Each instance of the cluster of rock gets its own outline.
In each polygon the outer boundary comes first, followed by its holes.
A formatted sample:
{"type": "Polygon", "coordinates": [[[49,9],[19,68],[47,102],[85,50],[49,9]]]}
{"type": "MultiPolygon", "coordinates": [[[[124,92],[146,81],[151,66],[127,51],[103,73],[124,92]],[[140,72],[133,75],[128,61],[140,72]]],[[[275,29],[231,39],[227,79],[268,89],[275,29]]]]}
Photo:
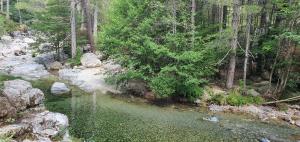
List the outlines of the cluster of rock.
{"type": "Polygon", "coordinates": [[[102,56],[91,53],[85,53],[81,58],[81,63],[82,65],[78,67],[76,66],[73,68],[67,68],[59,70],[59,76],[61,79],[69,81],[72,84],[77,86],[83,90],[87,92],[101,91],[104,93],[108,92],[119,93],[115,86],[110,85],[105,82],[105,78],[107,78],[108,74],[106,73],[116,73],[121,71],[122,70],[121,66],[115,63],[115,62],[111,60],[103,61],[102,63],[101,58],[102,56]]]}
{"type": "Polygon", "coordinates": [[[35,42],[34,37],[31,38],[22,36],[17,36],[13,38],[9,36],[3,36],[0,41],[0,72],[3,73],[9,74],[13,76],[17,76],[22,77],[26,79],[31,80],[49,77],[49,73],[45,68],[44,66],[35,62],[35,58],[33,56],[32,58],[31,50],[32,50],[29,45],[35,42]]]}
{"type": "Polygon", "coordinates": [[[258,118],[264,121],[271,120],[283,120],[293,125],[300,127],[300,108],[299,108],[296,106],[292,106],[287,109],[289,110],[283,111],[279,111],[275,108],[270,106],[257,106],[253,105],[237,107],[233,106],[224,106],[214,105],[210,105],[209,108],[210,111],[217,112],[225,112],[242,113],[249,114],[258,118]]]}
{"type": "Polygon", "coordinates": [[[0,95],[0,142],[2,137],[8,137],[13,136],[14,141],[33,142],[51,142],[54,137],[58,137],[65,138],[65,141],[69,141],[67,139],[68,135],[67,131],[68,123],[68,118],[64,115],[59,113],[55,113],[47,111],[43,106],[44,94],[41,90],[32,87],[31,83],[26,81],[17,79],[18,80],[4,81],[4,88],[0,95]],[[6,121],[8,120],[14,121],[12,122],[6,121]]]}

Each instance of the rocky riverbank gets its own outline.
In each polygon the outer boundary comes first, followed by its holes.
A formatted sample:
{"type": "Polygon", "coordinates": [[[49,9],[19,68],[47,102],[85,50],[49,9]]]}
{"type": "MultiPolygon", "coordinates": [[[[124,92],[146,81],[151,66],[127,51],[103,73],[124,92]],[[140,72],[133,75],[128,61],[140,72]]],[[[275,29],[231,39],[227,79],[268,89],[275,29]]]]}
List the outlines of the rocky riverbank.
{"type": "MultiPolygon", "coordinates": [[[[0,141],[5,140],[5,141],[36,142],[66,141],[71,141],[68,137],[68,117],[59,113],[50,112],[43,106],[44,94],[41,90],[32,87],[31,83],[26,81],[17,79],[18,80],[5,81],[0,87],[0,141]]],[[[29,45],[35,42],[35,36],[25,35],[17,32],[13,39],[11,36],[2,36],[0,42],[0,73],[23,78],[27,80],[34,80],[51,77],[50,74],[42,64],[36,62],[42,57],[33,57],[33,48],[29,45]]],[[[51,57],[51,55],[46,57],[51,57]]]]}

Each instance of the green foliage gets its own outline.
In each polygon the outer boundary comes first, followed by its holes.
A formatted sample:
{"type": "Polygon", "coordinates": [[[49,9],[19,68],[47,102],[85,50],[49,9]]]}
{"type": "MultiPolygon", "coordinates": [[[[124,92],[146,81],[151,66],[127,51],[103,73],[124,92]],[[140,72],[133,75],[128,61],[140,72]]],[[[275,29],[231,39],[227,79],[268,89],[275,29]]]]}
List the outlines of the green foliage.
{"type": "Polygon", "coordinates": [[[83,54],[82,50],[78,49],[77,48],[76,56],[74,58],[70,58],[68,61],[68,64],[69,62],[71,66],[77,66],[81,64],[81,58],[83,54]]]}
{"type": "MultiPolygon", "coordinates": [[[[118,0],[113,3],[113,8],[110,15],[111,22],[104,26],[99,38],[101,45],[100,49],[105,53],[115,57],[126,68],[139,74],[139,77],[145,80],[158,97],[163,97],[178,96],[187,98],[192,100],[198,97],[202,94],[202,87],[207,81],[207,77],[211,75],[215,72],[215,67],[216,57],[214,53],[214,48],[206,48],[201,36],[196,33],[194,45],[191,44],[191,28],[185,25],[190,24],[190,11],[186,5],[178,5],[182,9],[178,15],[177,27],[178,27],[176,34],[172,32],[172,16],[167,5],[163,1],[157,0],[144,0],[140,1],[130,0],[118,0]]],[[[122,73],[123,77],[117,76],[118,79],[126,82],[126,79],[132,79],[132,77],[128,78],[123,78],[126,73],[122,73]]],[[[189,4],[184,1],[180,1],[180,4],[189,4]]]]}
{"type": "Polygon", "coordinates": [[[239,106],[251,104],[260,104],[264,102],[264,99],[262,97],[256,96],[245,96],[241,95],[239,91],[237,90],[231,90],[229,93],[228,97],[226,98],[227,104],[234,106],[239,106]]]}
{"type": "Polygon", "coordinates": [[[212,103],[220,105],[226,105],[227,104],[226,97],[228,97],[224,94],[217,94],[213,96],[212,97],[210,101],[212,103]]]}
{"type": "Polygon", "coordinates": [[[70,24],[69,15],[69,1],[67,0],[48,0],[46,4],[45,6],[44,4],[44,9],[40,11],[40,10],[35,12],[35,19],[37,19],[32,22],[32,27],[37,30],[45,33],[48,37],[50,41],[54,46],[56,50],[62,47],[69,45],[67,38],[68,38],[68,32],[65,31],[70,31],[70,29],[69,22],[70,24]]]}
{"type": "Polygon", "coordinates": [[[17,28],[17,24],[11,20],[7,20],[4,16],[0,15],[0,28],[1,26],[0,31],[0,36],[16,30],[17,28]]]}

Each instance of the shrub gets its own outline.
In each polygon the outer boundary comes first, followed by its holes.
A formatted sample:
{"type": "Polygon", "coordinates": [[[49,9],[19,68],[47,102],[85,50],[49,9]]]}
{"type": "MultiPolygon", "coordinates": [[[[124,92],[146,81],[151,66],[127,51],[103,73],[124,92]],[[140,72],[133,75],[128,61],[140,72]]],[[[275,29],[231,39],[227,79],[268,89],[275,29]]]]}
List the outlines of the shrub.
{"type": "Polygon", "coordinates": [[[218,94],[214,95],[211,99],[211,103],[217,104],[220,105],[226,105],[227,103],[226,99],[226,95],[224,94],[218,94]]]}
{"type": "Polygon", "coordinates": [[[250,104],[260,104],[264,102],[264,99],[262,97],[256,96],[245,96],[241,95],[239,91],[235,90],[231,90],[226,100],[229,105],[236,106],[240,106],[250,104]]]}

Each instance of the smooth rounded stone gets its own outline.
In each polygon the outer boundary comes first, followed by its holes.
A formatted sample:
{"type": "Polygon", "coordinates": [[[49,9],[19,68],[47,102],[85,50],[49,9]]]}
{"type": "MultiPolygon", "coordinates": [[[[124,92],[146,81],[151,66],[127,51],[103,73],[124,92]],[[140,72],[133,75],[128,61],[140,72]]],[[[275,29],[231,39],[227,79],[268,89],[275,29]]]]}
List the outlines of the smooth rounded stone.
{"type": "Polygon", "coordinates": [[[85,53],[81,58],[81,63],[84,67],[91,68],[97,67],[101,66],[101,62],[98,58],[97,55],[96,55],[92,53],[85,53]]]}
{"type": "Polygon", "coordinates": [[[48,52],[53,50],[51,47],[51,43],[43,43],[39,45],[39,50],[43,52],[48,52]]]}
{"type": "Polygon", "coordinates": [[[52,70],[58,70],[63,68],[63,66],[60,62],[54,61],[56,62],[51,63],[49,69],[52,70]]]}
{"type": "Polygon", "coordinates": [[[219,122],[219,118],[215,116],[210,116],[212,117],[204,118],[202,119],[204,120],[216,123],[219,122]]]}
{"type": "Polygon", "coordinates": [[[261,140],[260,138],[260,142],[272,142],[270,140],[266,138],[262,138],[261,140]]]}
{"type": "Polygon", "coordinates": [[[6,97],[0,97],[0,119],[6,117],[12,117],[16,115],[16,109],[11,105],[6,97]]]}
{"type": "Polygon", "coordinates": [[[30,44],[37,42],[34,40],[34,39],[26,37],[26,38],[23,39],[24,42],[30,44]]]}
{"type": "Polygon", "coordinates": [[[67,86],[66,84],[60,82],[56,82],[52,85],[51,89],[51,93],[55,95],[59,95],[66,94],[70,92],[70,90],[67,86]]]}
{"type": "Polygon", "coordinates": [[[256,90],[253,89],[251,89],[247,91],[247,94],[255,97],[260,96],[260,92],[259,94],[256,90]]]}
{"type": "Polygon", "coordinates": [[[32,88],[32,87],[31,83],[23,80],[15,79],[17,80],[5,81],[4,84],[4,89],[2,94],[6,97],[9,101],[17,110],[18,111],[26,109],[28,107],[36,106],[37,105],[41,104],[44,98],[44,94],[43,93],[40,89],[32,88]]]}
{"type": "Polygon", "coordinates": [[[20,136],[30,131],[30,129],[29,125],[21,123],[22,124],[16,124],[8,125],[1,127],[0,128],[0,136],[9,136],[11,135],[16,136],[20,136]]]}
{"type": "Polygon", "coordinates": [[[295,123],[296,126],[300,127],[300,120],[296,120],[295,123]]]}

